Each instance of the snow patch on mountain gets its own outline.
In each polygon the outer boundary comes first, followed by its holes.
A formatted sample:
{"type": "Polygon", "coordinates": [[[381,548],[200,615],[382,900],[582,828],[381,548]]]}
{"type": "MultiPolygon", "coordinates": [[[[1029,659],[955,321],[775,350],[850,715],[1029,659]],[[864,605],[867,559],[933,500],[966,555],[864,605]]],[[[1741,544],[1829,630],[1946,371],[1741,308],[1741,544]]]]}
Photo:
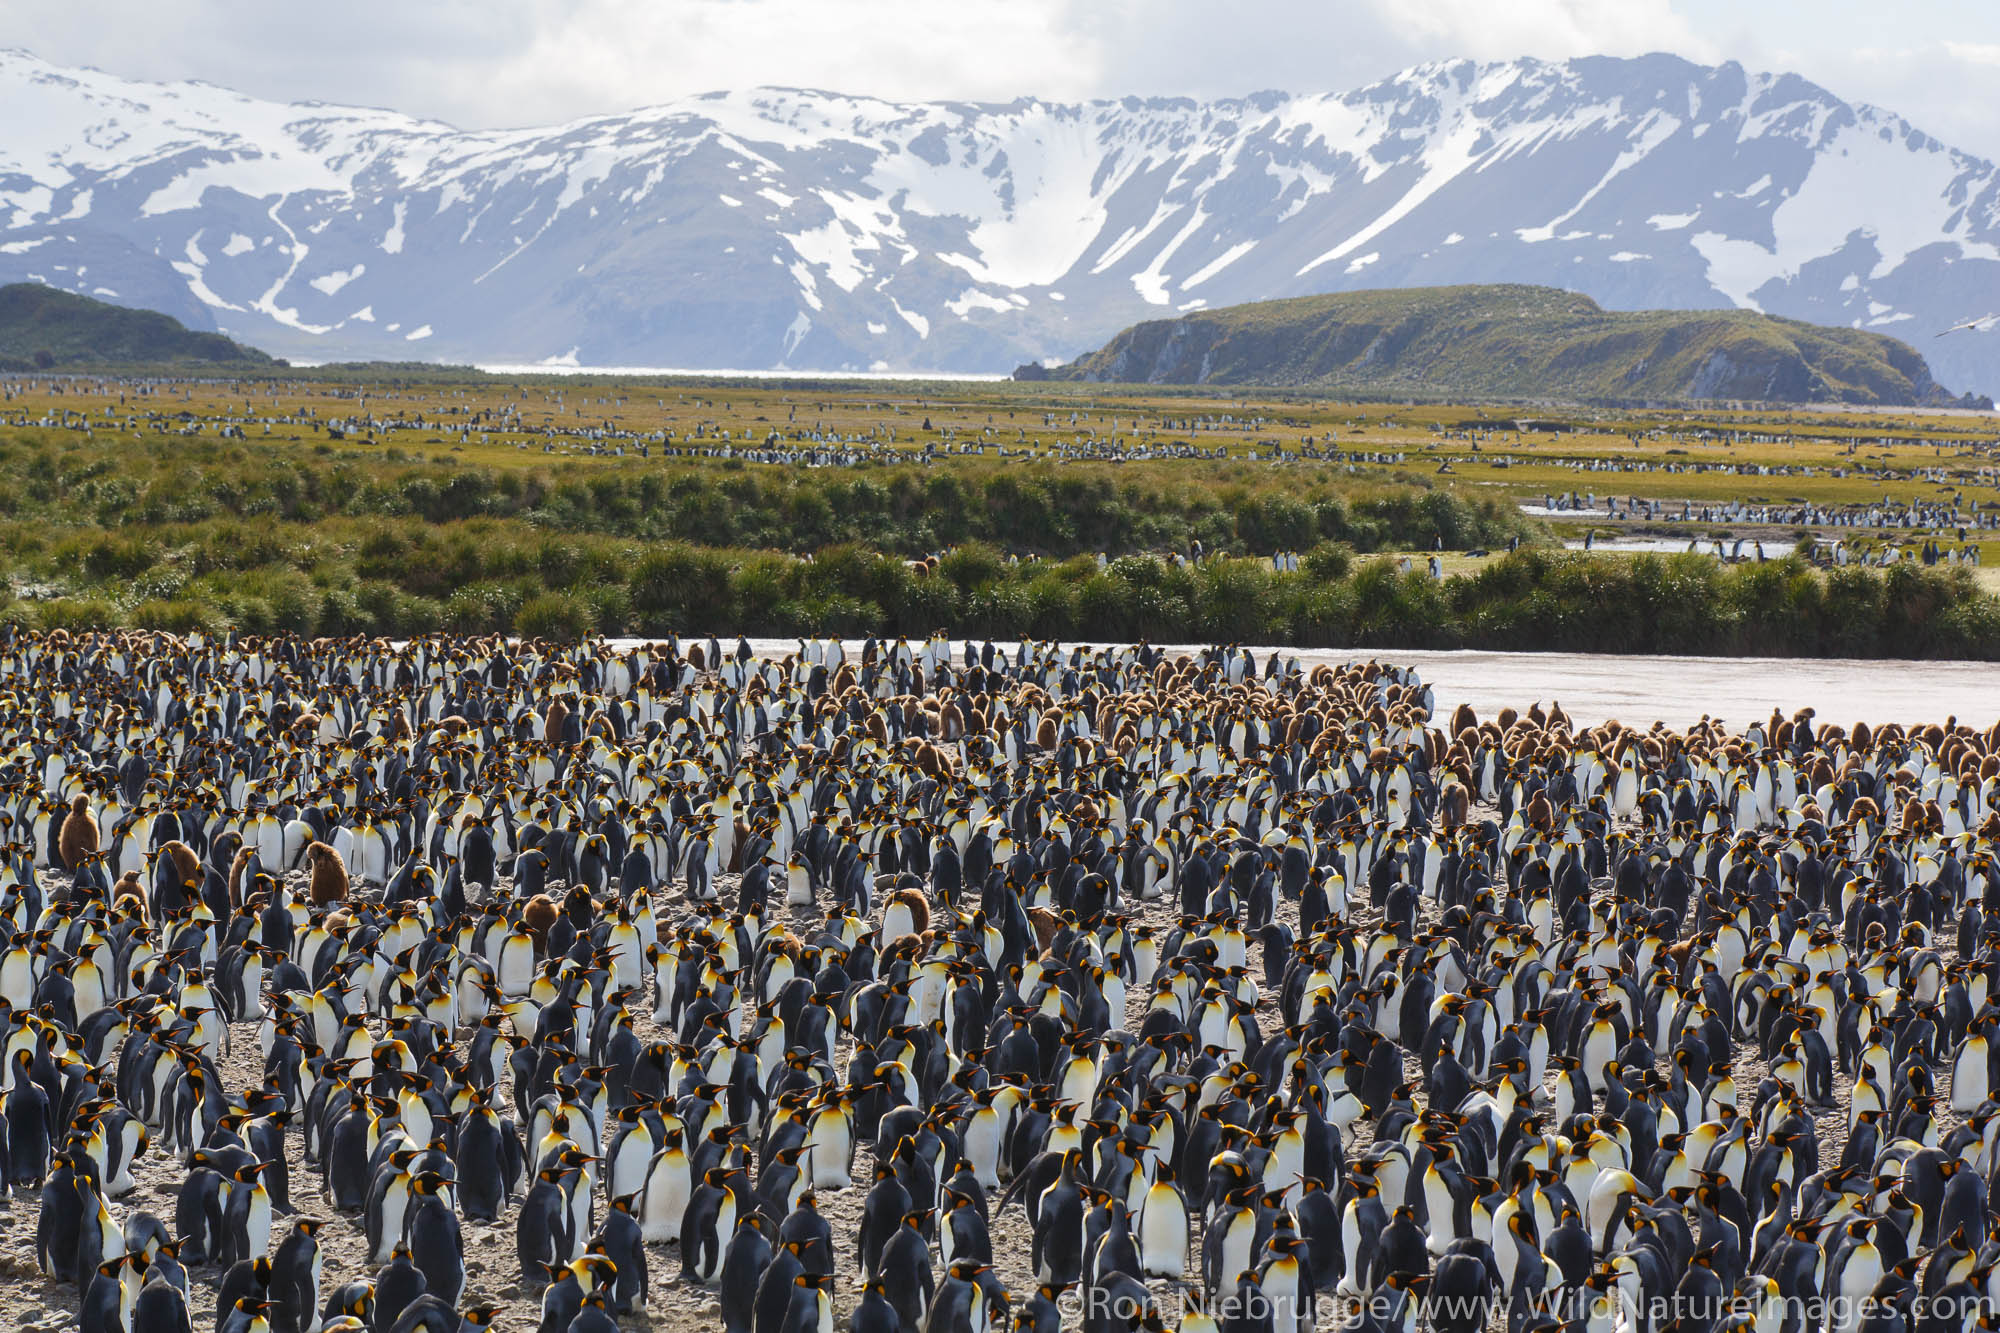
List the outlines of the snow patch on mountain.
{"type": "Polygon", "coordinates": [[[352,269],[330,273],[310,280],[309,285],[314,289],[328,296],[334,295],[364,273],[366,269],[365,264],[357,264],[352,269]]]}

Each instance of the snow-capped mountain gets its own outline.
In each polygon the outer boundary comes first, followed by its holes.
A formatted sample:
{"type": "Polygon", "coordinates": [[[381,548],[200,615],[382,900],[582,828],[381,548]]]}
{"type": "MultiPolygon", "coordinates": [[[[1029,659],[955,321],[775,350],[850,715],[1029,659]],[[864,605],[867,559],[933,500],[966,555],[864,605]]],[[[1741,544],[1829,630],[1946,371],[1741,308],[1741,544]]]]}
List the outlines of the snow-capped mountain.
{"type": "Polygon", "coordinates": [[[2000,389],[2000,320],[1931,335],[2000,312],[2000,172],[1882,110],[1848,104],[1805,80],[1666,58],[1430,64],[1348,94],[1050,104],[898,104],[818,92],[764,90],[706,96],[548,129],[472,133],[390,112],[260,101],[205,84],[141,84],[8,51],[0,63],[0,282],[34,278],[106,299],[154,307],[295,359],[380,358],[605,366],[996,371],[1085,351],[1132,321],[1208,305],[1349,288],[1508,281],[1574,287],[1615,308],[1742,305],[1819,322],[1876,328],[1914,340],[1951,388],[2000,389]]]}

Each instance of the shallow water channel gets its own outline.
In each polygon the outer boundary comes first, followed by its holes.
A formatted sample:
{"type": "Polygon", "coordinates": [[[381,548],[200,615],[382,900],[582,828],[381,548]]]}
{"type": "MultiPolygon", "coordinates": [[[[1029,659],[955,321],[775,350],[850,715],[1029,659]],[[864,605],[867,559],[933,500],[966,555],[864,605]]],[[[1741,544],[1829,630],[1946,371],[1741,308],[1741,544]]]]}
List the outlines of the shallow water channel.
{"type": "MultiPolygon", "coordinates": [[[[1983,729],[2000,716],[2000,664],[1956,662],[1648,656],[1472,651],[1280,649],[1297,655],[1305,666],[1370,659],[1415,667],[1433,691],[1437,714],[1444,715],[1464,701],[1485,718],[1504,708],[1559,702],[1572,720],[1586,725],[1613,718],[1641,728],[1655,720],[1680,728],[1709,715],[1738,726],[1810,706],[1822,720],[1848,725],[1856,721],[1941,722],[1949,716],[1983,729]]],[[[761,656],[788,654],[799,647],[796,639],[751,639],[751,648],[761,656]]],[[[1166,645],[1168,652],[1196,652],[1200,645],[1166,645]]],[[[1271,647],[1253,647],[1260,669],[1271,647]]],[[[849,652],[859,653],[860,641],[848,641],[849,652]]]]}

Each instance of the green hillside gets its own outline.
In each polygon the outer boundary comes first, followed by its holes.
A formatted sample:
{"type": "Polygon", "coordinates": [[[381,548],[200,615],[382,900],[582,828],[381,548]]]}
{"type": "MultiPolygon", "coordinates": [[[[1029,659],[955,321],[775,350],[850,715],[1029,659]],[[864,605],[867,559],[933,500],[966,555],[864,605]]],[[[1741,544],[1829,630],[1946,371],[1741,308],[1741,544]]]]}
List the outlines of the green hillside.
{"type": "Polygon", "coordinates": [[[216,333],[192,331],[168,315],[109,304],[36,283],[0,285],[0,371],[60,370],[114,366],[213,366],[240,369],[277,364],[268,355],[216,333]]]}
{"type": "MultiPolygon", "coordinates": [[[[1256,303],[1138,324],[1072,364],[1046,371],[1047,378],[1126,383],[1281,386],[1402,396],[1537,399],[1608,403],[1735,400],[1775,403],[1946,404],[1958,401],[1935,383],[1921,354],[1894,338],[1853,329],[1823,327],[1742,310],[1608,312],[1582,294],[1535,286],[1488,285],[1363,291],[1256,303]]],[[[1040,378],[1035,368],[1024,367],[1019,377],[1040,378]]]]}

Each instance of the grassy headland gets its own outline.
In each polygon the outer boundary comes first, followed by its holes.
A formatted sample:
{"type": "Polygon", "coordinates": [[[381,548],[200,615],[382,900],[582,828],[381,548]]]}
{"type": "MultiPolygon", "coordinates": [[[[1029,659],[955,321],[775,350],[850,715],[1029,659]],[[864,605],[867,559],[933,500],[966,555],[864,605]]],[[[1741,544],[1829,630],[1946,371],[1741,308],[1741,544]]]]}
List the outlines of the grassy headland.
{"type": "Polygon", "coordinates": [[[136,366],[176,368],[213,367],[235,372],[255,367],[281,365],[260,351],[235,342],[218,333],[189,330],[176,319],[154,311],[117,306],[36,283],[0,285],[0,371],[69,370],[110,366],[136,366]]]}
{"type": "Polygon", "coordinates": [[[1920,353],[1891,336],[1854,329],[1820,326],[1745,310],[1606,311],[1583,294],[1535,286],[1493,285],[1363,291],[1261,302],[1145,322],[1121,332],[1101,349],[1048,374],[1061,380],[1223,386],[1294,386],[1463,400],[1548,399],[1618,404],[1723,400],[1786,403],[1946,405],[1953,397],[1935,383],[1920,353]]]}

